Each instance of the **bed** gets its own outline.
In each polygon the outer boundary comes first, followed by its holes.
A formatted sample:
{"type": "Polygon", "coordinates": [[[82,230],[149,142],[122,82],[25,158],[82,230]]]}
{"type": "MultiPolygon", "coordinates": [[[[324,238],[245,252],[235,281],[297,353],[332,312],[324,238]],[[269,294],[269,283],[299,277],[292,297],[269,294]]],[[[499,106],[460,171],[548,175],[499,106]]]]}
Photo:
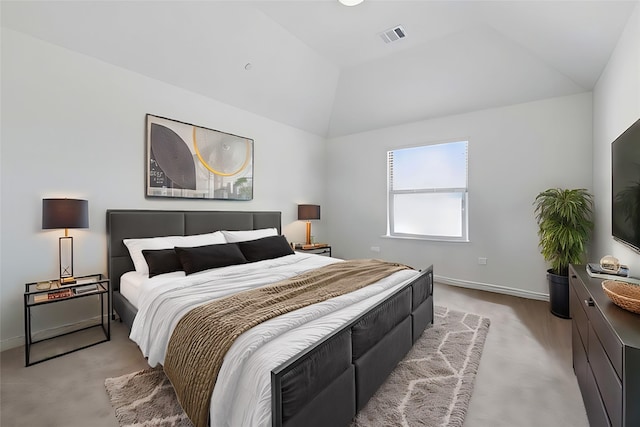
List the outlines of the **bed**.
{"type": "MultiPolygon", "coordinates": [[[[334,426],[347,425],[375,392],[421,334],[433,321],[433,269],[431,266],[402,279],[391,286],[372,304],[302,349],[287,356],[263,374],[268,378],[269,398],[264,400],[269,406],[267,415],[260,414],[262,425],[285,426],[334,426]]],[[[139,309],[120,292],[120,277],[135,269],[127,247],[123,244],[123,240],[164,236],[194,236],[221,230],[258,230],[274,228],[281,234],[281,213],[272,211],[251,212],[245,211],[197,211],[107,210],[108,249],[108,275],[111,280],[112,312],[131,329],[139,309]]],[[[292,259],[309,264],[326,262],[309,257],[326,258],[316,255],[290,255],[292,259]]],[[[227,388],[217,384],[213,394],[224,395],[227,388]]],[[[212,425],[224,425],[210,419],[212,425]]]]}

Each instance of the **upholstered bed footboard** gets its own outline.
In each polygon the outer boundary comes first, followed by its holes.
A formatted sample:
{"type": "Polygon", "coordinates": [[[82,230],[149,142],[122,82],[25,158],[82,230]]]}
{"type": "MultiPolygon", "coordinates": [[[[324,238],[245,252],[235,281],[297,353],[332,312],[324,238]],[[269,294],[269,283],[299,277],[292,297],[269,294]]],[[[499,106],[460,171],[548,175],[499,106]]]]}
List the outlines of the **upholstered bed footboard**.
{"type": "Polygon", "coordinates": [[[331,338],[301,354],[297,360],[288,365],[288,369],[279,375],[272,374],[272,391],[277,389],[281,392],[273,395],[278,401],[272,403],[272,407],[278,407],[282,409],[277,415],[282,425],[286,426],[290,425],[321,426],[336,425],[336,420],[350,420],[355,409],[355,369],[352,363],[352,347],[351,330],[343,329],[331,338]],[[326,408],[336,408],[336,410],[327,411],[326,408]]]}
{"type": "Polygon", "coordinates": [[[272,372],[272,426],[277,427],[286,427],[315,425],[322,426],[346,426],[357,412],[362,409],[398,363],[406,354],[428,325],[433,323],[433,269],[431,265],[412,281],[341,329],[330,335],[320,342],[286,362],[272,372]]]}
{"type": "Polygon", "coordinates": [[[433,324],[434,318],[433,285],[433,266],[431,266],[412,283],[412,310],[411,314],[412,324],[412,343],[415,343],[422,333],[429,325],[433,324]]]}

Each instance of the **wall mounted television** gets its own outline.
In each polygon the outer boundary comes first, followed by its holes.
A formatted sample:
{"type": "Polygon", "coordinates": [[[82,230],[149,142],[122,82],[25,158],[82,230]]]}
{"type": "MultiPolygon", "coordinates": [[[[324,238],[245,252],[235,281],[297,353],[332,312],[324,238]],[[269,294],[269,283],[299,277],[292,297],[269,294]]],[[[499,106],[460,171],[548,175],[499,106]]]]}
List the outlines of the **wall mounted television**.
{"type": "Polygon", "coordinates": [[[614,239],[630,247],[640,253],[640,118],[612,143],[612,232],[614,239]]]}

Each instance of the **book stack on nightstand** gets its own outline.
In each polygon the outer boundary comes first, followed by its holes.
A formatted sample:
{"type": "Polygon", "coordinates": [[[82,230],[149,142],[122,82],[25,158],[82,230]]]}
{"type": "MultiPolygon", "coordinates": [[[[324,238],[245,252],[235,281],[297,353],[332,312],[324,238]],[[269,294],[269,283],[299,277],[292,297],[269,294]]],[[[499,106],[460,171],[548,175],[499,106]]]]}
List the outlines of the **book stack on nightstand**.
{"type": "Polygon", "coordinates": [[[63,298],[67,298],[75,295],[71,289],[57,289],[44,293],[38,293],[33,296],[33,301],[36,303],[63,298]]]}

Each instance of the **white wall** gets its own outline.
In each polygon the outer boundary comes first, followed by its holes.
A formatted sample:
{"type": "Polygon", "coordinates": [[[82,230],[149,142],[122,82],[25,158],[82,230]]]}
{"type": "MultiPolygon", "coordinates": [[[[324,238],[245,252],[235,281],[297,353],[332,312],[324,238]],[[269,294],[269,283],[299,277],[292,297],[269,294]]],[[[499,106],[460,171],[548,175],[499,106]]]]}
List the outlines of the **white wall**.
{"type": "MultiPolygon", "coordinates": [[[[324,139],[158,81],[55,46],[4,28],[2,32],[1,220],[0,343],[2,349],[24,344],[22,296],[24,283],[57,277],[57,241],[63,230],[41,230],[41,199],[47,197],[76,197],[89,199],[90,229],[69,231],[74,238],[75,260],[75,274],[106,273],[105,210],[114,208],[233,210],[282,210],[284,231],[289,239],[300,241],[304,238],[304,224],[296,220],[296,203],[323,203],[324,183],[320,178],[324,172],[324,139]],[[144,178],[145,116],[146,112],[244,136],[254,138],[254,200],[250,202],[149,199],[144,198],[144,178]]],[[[33,310],[34,330],[47,329],[96,314],[77,305],[54,304],[50,310],[33,310]]],[[[316,223],[313,232],[321,237],[325,224],[316,223]]]]}
{"type": "MultiPolygon", "coordinates": [[[[610,234],[610,142],[640,116],[640,13],[637,7],[593,95],[593,136],[591,94],[582,94],[422,121],[324,141],[315,136],[80,54],[75,53],[7,29],[2,29],[2,83],[0,247],[0,350],[23,344],[22,284],[56,276],[57,239],[61,232],[41,230],[41,198],[46,197],[86,197],[90,203],[90,229],[74,231],[76,273],[106,272],[105,209],[112,208],[259,210],[282,210],[284,231],[291,240],[302,240],[305,226],[295,220],[295,203],[321,203],[324,217],[312,225],[319,240],[332,242],[335,255],[346,258],[375,257],[398,260],[420,267],[434,263],[437,277],[445,282],[544,299],[547,293],[544,262],[538,250],[532,202],[538,192],[552,186],[592,188],[596,196],[596,243],[591,260],[610,252],[640,271],[639,255],[614,242],[610,234]],[[227,202],[148,199],[144,198],[144,117],[147,112],[253,138],[255,142],[255,194],[252,202],[227,202]],[[382,238],[386,228],[386,151],[397,147],[467,138],[470,143],[470,244],[402,240],[382,238]],[[477,257],[488,257],[487,266],[477,265],[477,257]],[[381,247],[381,253],[370,252],[371,245],[381,247]]],[[[46,329],[91,315],[76,306],[74,316],[54,310],[33,315],[36,329],[46,329]]]]}
{"type": "Polygon", "coordinates": [[[594,190],[597,204],[596,233],[594,248],[594,260],[610,253],[629,265],[632,276],[640,277],[640,255],[612,238],[611,219],[611,143],[634,122],[640,118],[640,2],[632,14],[612,56],[594,90],[594,157],[593,162],[594,178],[594,190]]]}
{"type": "Polygon", "coordinates": [[[444,282],[542,299],[547,298],[546,266],[538,248],[537,227],[534,217],[532,203],[539,192],[550,187],[583,188],[591,189],[592,166],[591,93],[580,94],[424,121],[329,140],[327,151],[327,192],[328,212],[321,222],[327,222],[334,254],[345,258],[377,257],[404,262],[416,267],[425,267],[433,263],[436,277],[444,282]],[[386,230],[386,151],[395,148],[435,142],[458,140],[462,138],[469,140],[469,213],[470,243],[454,243],[382,238],[386,230]],[[478,257],[488,257],[487,265],[478,265],[478,257]],[[371,252],[371,246],[381,247],[381,253],[371,252]]]}

